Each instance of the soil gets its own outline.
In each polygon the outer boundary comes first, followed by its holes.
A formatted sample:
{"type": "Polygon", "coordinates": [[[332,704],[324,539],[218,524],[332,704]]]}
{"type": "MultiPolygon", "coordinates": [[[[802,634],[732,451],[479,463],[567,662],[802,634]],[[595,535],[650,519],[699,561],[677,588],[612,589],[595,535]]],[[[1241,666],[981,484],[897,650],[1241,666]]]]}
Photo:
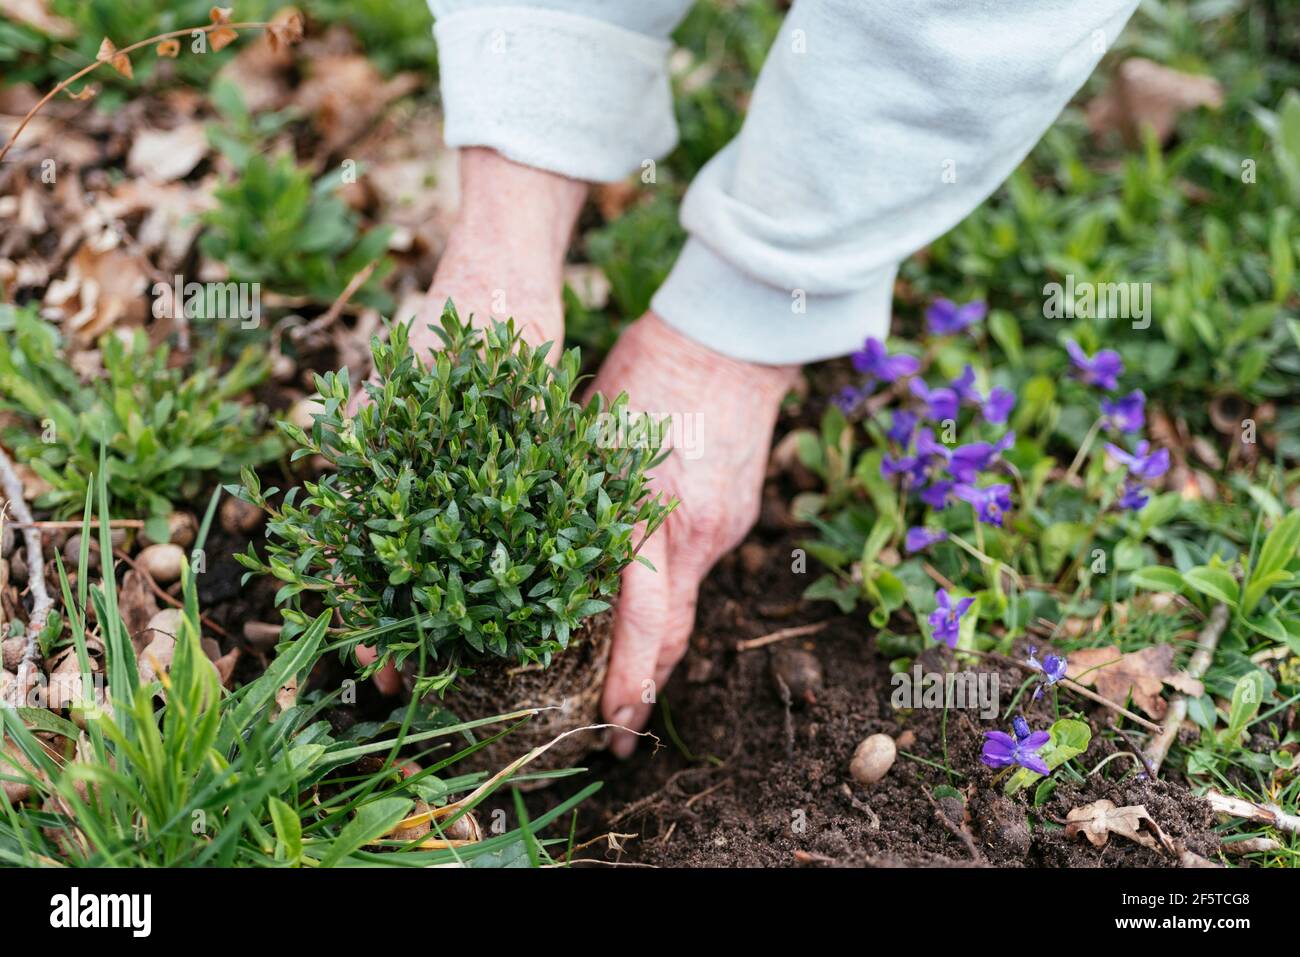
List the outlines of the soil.
{"type": "MultiPolygon", "coordinates": [[[[1164,832],[1197,854],[1213,857],[1219,844],[1208,807],[1178,784],[1137,778],[1130,759],[1119,757],[1079,786],[1062,782],[1043,807],[1031,808],[1028,796],[1005,797],[993,771],[979,762],[984,730],[999,727],[998,721],[983,722],[976,711],[950,711],[946,731],[950,767],[962,776],[951,779],[965,800],[932,796],[950,778],[941,768],[944,758],[942,709],[894,710],[888,660],[875,648],[865,614],[840,616],[831,604],[801,602],[804,577],[790,573],[791,538],[759,529],[745,547],[721,563],[704,586],[690,652],[662,695],[651,729],[663,742],[622,763],[600,754],[588,761],[592,776],[606,785],[582,807],[589,840],[612,833],[583,852],[589,857],[666,866],[895,865],[1109,867],[1171,867],[1171,858],[1116,836],[1104,848],[1066,839],[1060,823],[1071,809],[1105,797],[1120,806],[1143,804],[1164,832]],[[873,787],[860,786],[849,776],[849,762],[859,741],[874,733],[887,733],[904,744],[890,772],[873,787]],[[822,680],[811,701],[781,694],[771,664],[789,645],[811,653],[821,665],[822,680]],[[737,652],[736,641],[815,621],[827,623],[822,632],[757,649],[737,652]]],[[[1115,748],[1096,734],[1080,765],[1092,769],[1115,748]]],[[[1000,672],[1001,713],[1024,676],[1000,672]]],[[[934,648],[921,657],[926,671],[945,669],[946,650],[934,648]]],[[[1052,721],[1046,697],[1026,713],[1036,727],[1052,721]]]]}

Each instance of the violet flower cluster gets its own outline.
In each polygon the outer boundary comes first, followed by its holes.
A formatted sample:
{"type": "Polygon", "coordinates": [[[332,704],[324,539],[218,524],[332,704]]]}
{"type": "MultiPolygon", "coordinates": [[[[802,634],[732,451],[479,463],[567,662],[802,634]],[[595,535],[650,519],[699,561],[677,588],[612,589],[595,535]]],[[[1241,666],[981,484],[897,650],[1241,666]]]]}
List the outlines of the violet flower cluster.
{"type": "MultiPolygon", "coordinates": [[[[967,364],[959,377],[944,385],[931,385],[918,376],[920,362],[912,356],[890,354],[880,340],[867,339],[862,350],[852,355],[853,366],[867,378],[863,386],[846,388],[836,401],[849,413],[881,383],[907,380],[908,404],[892,410],[886,434],[892,448],[882,459],[881,474],[888,479],[906,479],[906,488],[924,504],[940,512],[959,500],[971,504],[980,522],[1002,527],[1005,514],[1011,509],[1011,486],[1004,483],[981,485],[981,480],[996,467],[1002,454],[1013,445],[1016,436],[1004,428],[1016,402],[1012,392],[997,386],[984,395],[977,387],[975,370],[967,364]],[[936,430],[955,425],[964,407],[974,409],[974,417],[1003,430],[994,441],[978,441],[951,447],[936,439],[936,430]]],[[[939,298],[926,313],[926,326],[932,336],[959,333],[984,318],[988,308],[980,300],[961,305],[939,298]]],[[[908,530],[904,543],[908,552],[920,551],[948,536],[939,530],[918,526],[908,530]]]]}
{"type": "MultiPolygon", "coordinates": [[[[1149,442],[1143,439],[1137,441],[1131,453],[1112,441],[1106,444],[1106,450],[1117,462],[1126,467],[1127,473],[1117,504],[1120,509],[1136,511],[1144,507],[1150,498],[1145,485],[1168,472],[1170,461],[1168,449],[1151,450],[1149,442]]],[[[1110,392],[1118,390],[1118,377],[1124,373],[1123,361],[1114,350],[1104,349],[1089,357],[1074,340],[1066,340],[1066,348],[1071,361],[1073,375],[1085,384],[1110,392]]],[[[1132,435],[1140,433],[1145,425],[1145,394],[1140,390],[1133,390],[1120,398],[1101,398],[1101,426],[1109,433],[1132,435]]]]}

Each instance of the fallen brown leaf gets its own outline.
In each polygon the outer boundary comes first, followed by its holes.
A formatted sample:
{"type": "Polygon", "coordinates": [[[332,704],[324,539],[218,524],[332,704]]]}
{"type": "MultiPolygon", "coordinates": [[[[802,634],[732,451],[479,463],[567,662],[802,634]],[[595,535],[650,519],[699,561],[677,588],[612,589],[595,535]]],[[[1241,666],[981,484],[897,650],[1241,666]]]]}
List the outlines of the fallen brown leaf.
{"type": "Polygon", "coordinates": [[[0,12],[5,19],[24,23],[53,38],[66,40],[75,36],[77,32],[75,24],[52,13],[49,9],[48,0],[0,0],[0,12]]]}
{"type": "Polygon", "coordinates": [[[1068,656],[1068,677],[1082,685],[1093,687],[1100,695],[1121,704],[1131,697],[1135,705],[1155,719],[1163,718],[1168,703],[1160,695],[1163,684],[1168,683],[1184,693],[1197,697],[1204,692],[1200,682],[1183,673],[1172,670],[1173,645],[1159,644],[1123,655],[1116,646],[1078,650],[1068,656]]]}
{"type": "Polygon", "coordinates": [[[1164,850],[1175,854],[1174,846],[1152,818],[1144,805],[1118,807],[1110,800],[1102,799],[1090,804],[1072,809],[1067,815],[1066,838],[1073,839],[1082,833],[1095,848],[1105,846],[1111,834],[1125,837],[1141,845],[1154,850],[1164,850]],[[1142,830],[1145,823],[1147,830],[1142,830]]]}
{"type": "Polygon", "coordinates": [[[208,153],[209,145],[203,125],[196,122],[182,124],[171,130],[143,129],[136,134],[127,158],[128,171],[156,183],[166,183],[186,177],[208,153]]]}
{"type": "Polygon", "coordinates": [[[1172,136],[1178,116],[1201,105],[1217,109],[1223,102],[1223,88],[1213,77],[1183,73],[1142,58],[1131,58],[1121,63],[1107,90],[1088,104],[1086,110],[1090,127],[1095,137],[1118,130],[1129,143],[1138,142],[1142,128],[1150,127],[1159,142],[1164,143],[1172,136]]]}

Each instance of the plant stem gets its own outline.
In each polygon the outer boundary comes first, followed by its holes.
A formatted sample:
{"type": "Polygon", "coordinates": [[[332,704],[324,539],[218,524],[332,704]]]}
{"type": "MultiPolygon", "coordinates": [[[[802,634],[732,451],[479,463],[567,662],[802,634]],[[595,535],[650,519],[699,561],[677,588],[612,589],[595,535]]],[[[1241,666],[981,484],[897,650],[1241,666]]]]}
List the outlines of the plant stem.
{"type": "Polygon", "coordinates": [[[221,28],[237,31],[241,29],[266,29],[272,25],[267,22],[247,22],[243,23],[215,23],[172,31],[143,40],[116,51],[108,58],[96,60],[59,83],[37,102],[21,120],[0,151],[0,163],[5,158],[19,136],[38,112],[55,97],[74,83],[108,63],[117,55],[128,54],[142,48],[167,40],[191,36],[196,33],[208,33],[221,28]]]}
{"type": "Polygon", "coordinates": [[[1064,484],[1070,485],[1077,474],[1093,445],[1102,425],[1103,417],[1098,417],[1091,426],[1064,478],[1064,484]]]}

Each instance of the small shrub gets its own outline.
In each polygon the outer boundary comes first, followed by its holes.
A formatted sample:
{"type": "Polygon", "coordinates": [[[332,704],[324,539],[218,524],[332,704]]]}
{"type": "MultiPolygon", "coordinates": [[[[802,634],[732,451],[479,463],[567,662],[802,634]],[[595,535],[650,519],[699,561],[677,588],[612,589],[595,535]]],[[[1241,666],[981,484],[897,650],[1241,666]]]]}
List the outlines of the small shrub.
{"type": "Polygon", "coordinates": [[[321,455],[332,469],[322,480],[290,491],[277,507],[249,469],[237,494],[269,511],[267,563],[250,550],[239,559],[250,570],[272,574],[286,583],[277,597],[292,630],[310,621],[299,601],[306,592],[338,611],[349,635],[370,632],[382,662],[401,663],[424,645],[436,673],[421,677],[418,690],[444,690],[475,663],[499,659],[548,665],[584,619],[608,608],[622,569],[636,557],[638,523],[651,534],[669,510],[647,491],[645,470],[661,459],[653,428],[640,441],[609,442],[609,423],[626,421],[626,396],[621,396],[607,409],[599,396],[582,407],[572,400],[579,378],[579,351],[569,350],[554,369],[506,323],[481,332],[462,322],[449,304],[436,328],[445,346],[428,369],[411,350],[406,326],[394,327],[389,343],[371,342],[379,382],[366,385],[371,402],[350,419],[343,415],[351,393],[346,372],[316,377],[323,407],[309,434],[286,422],[280,426],[299,447],[293,458],[321,455]]]}
{"type": "Polygon", "coordinates": [[[282,445],[276,436],[264,433],[259,408],[235,400],[266,377],[267,362],[247,349],[225,374],[196,362],[193,368],[171,367],[168,347],[150,348],[142,330],[127,342],[110,333],[100,343],[105,374],[84,385],[66,363],[57,328],[27,311],[0,307],[0,411],[18,413],[19,421],[2,434],[17,457],[53,487],[35,502],[65,518],[80,510],[99,462],[101,444],[106,452],[108,486],[119,516],[150,518],[150,535],[166,541],[166,518],[175,503],[190,503],[215,479],[237,475],[241,466],[259,464],[275,456],[282,445]]]}

